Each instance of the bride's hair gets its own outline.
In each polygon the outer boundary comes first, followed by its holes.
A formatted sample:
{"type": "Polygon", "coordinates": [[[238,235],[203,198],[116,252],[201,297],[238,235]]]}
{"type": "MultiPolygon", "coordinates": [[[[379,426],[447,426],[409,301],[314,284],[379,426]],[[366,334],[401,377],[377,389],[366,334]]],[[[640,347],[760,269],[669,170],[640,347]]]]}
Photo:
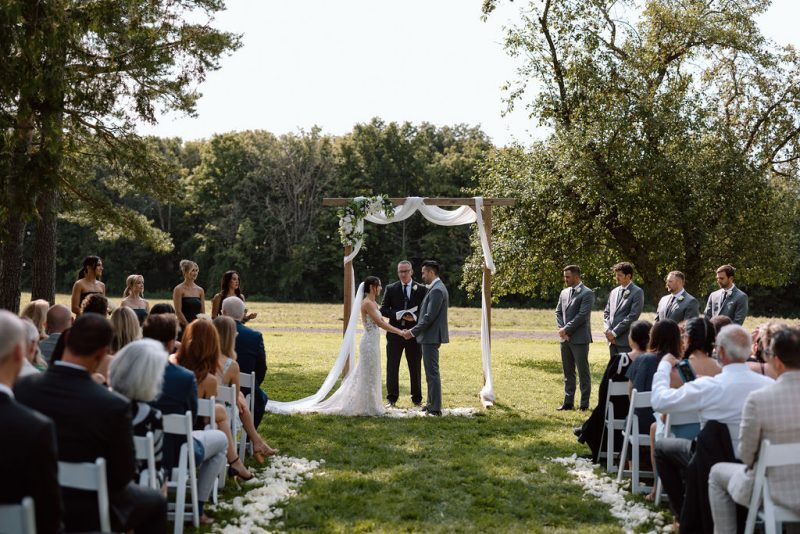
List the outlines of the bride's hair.
{"type": "Polygon", "coordinates": [[[364,296],[368,295],[370,291],[373,286],[380,286],[381,282],[379,278],[375,276],[367,276],[364,281],[364,296]]]}

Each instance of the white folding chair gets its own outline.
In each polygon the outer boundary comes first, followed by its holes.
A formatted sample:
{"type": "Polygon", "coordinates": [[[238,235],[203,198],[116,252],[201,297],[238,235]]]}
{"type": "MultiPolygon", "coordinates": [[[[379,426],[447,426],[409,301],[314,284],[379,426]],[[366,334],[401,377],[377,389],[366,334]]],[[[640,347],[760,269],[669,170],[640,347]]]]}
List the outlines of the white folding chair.
{"type": "MultiPolygon", "coordinates": [[[[687,424],[700,423],[699,412],[695,411],[690,412],[679,412],[668,414],[666,416],[664,430],[664,437],[670,437],[671,430],[673,425],[682,425],[687,424]]],[[[663,495],[663,487],[661,479],[657,475],[656,480],[656,495],[654,503],[657,507],[660,505],[663,495]]]]}
{"type": "Polygon", "coordinates": [[[82,463],[58,462],[58,469],[59,485],[63,487],[96,492],[97,496],[100,527],[103,532],[111,532],[108,491],[106,473],[106,460],[100,456],[94,463],[82,463]]]}
{"type": "MultiPolygon", "coordinates": [[[[216,396],[213,396],[207,399],[198,399],[198,416],[209,418],[209,429],[217,429],[215,412],[216,400],[216,396]]],[[[218,491],[220,487],[224,487],[225,479],[227,472],[227,467],[224,463],[223,466],[215,481],[212,494],[212,501],[215,505],[218,504],[218,491]]]]}
{"type": "MultiPolygon", "coordinates": [[[[603,433],[606,440],[606,452],[599,452],[598,458],[606,457],[606,468],[609,473],[615,469],[614,460],[618,455],[614,450],[614,438],[616,430],[624,430],[626,421],[625,417],[617,419],[615,415],[615,410],[611,397],[628,396],[629,383],[609,380],[608,389],[606,399],[606,405],[604,427],[603,433]]],[[[603,437],[600,438],[602,443],[603,437]]]]}
{"type": "Polygon", "coordinates": [[[20,504],[6,504],[0,505],[0,534],[36,534],[35,510],[34,501],[31,497],[24,497],[20,504]]]}
{"type": "Polygon", "coordinates": [[[620,457],[620,462],[618,467],[617,482],[621,481],[624,474],[630,474],[632,479],[631,486],[631,493],[648,492],[650,488],[639,485],[641,476],[652,476],[652,471],[640,471],[640,448],[649,448],[650,444],[649,427],[644,434],[640,433],[638,418],[635,412],[636,408],[651,408],[651,392],[639,392],[634,388],[631,393],[630,405],[623,437],[623,446],[620,457]],[[632,451],[632,467],[630,471],[624,469],[629,445],[632,451]]]}
{"type": "MultiPolygon", "coordinates": [[[[250,393],[245,398],[251,414],[254,418],[254,389],[256,386],[255,372],[252,372],[248,374],[240,373],[240,388],[250,388],[250,393]]],[[[243,461],[246,456],[248,449],[252,455],[252,444],[249,440],[246,432],[242,431],[239,440],[239,446],[238,455],[243,461]]]]}
{"type": "Polygon", "coordinates": [[[148,487],[158,490],[157,473],[156,474],[155,459],[154,436],[150,430],[144,437],[140,436],[134,436],[134,442],[137,461],[147,461],[147,468],[140,471],[139,481],[139,485],[148,487]]]}
{"type": "Polygon", "coordinates": [[[174,521],[174,534],[182,534],[185,520],[190,519],[195,528],[199,527],[199,508],[197,490],[196,468],[194,452],[194,442],[192,436],[192,427],[193,417],[191,411],[186,411],[185,415],[167,414],[163,415],[162,422],[164,435],[171,434],[184,437],[185,443],[181,444],[177,468],[173,468],[168,484],[168,489],[175,491],[176,497],[175,502],[168,505],[168,518],[174,521]],[[185,510],[187,485],[190,491],[191,510],[188,514],[185,510]]]}
{"type": "MultiPolygon", "coordinates": [[[[237,442],[237,434],[239,430],[238,408],[236,403],[238,395],[238,390],[235,384],[231,386],[218,386],[216,402],[224,406],[229,419],[231,432],[235,445],[237,442]]],[[[227,475],[227,469],[223,469],[218,478],[218,486],[224,489],[227,475]]],[[[216,504],[216,490],[215,492],[214,499],[216,504]]]]}
{"type": "Polygon", "coordinates": [[[755,467],[755,477],[753,491],[751,497],[745,529],[745,534],[753,534],[757,518],[763,520],[766,534],[774,534],[782,532],[782,523],[800,523],[800,514],[796,512],[774,503],[769,490],[769,479],[767,475],[767,468],[782,467],[792,465],[800,465],[800,443],[773,445],[766,439],[761,442],[757,463],[755,467]]]}

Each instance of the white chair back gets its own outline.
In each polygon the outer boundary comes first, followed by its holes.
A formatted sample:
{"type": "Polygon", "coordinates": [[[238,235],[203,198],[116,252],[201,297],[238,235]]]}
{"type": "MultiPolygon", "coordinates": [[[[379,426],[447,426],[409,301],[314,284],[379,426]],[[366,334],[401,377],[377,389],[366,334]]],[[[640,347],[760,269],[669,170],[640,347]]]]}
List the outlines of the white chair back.
{"type": "Polygon", "coordinates": [[[627,473],[631,475],[631,493],[648,492],[650,488],[639,484],[641,475],[652,476],[652,471],[644,472],[640,470],[640,448],[650,448],[649,428],[644,429],[645,433],[640,432],[638,417],[634,410],[641,408],[651,408],[651,392],[640,392],[633,388],[631,393],[630,404],[625,429],[623,435],[623,446],[616,481],[621,482],[623,475],[627,473]],[[627,453],[629,444],[632,456],[631,461],[632,465],[630,471],[625,471],[625,465],[627,458],[627,453]]]}
{"type": "MultiPolygon", "coordinates": [[[[665,419],[664,432],[664,437],[670,437],[671,430],[673,425],[682,425],[700,423],[699,411],[691,411],[689,412],[678,412],[667,414],[665,419]]],[[[660,477],[657,477],[655,502],[655,506],[659,506],[663,497],[663,485],[660,477]]]]}
{"type": "Polygon", "coordinates": [[[781,525],[786,522],[795,523],[800,522],[800,513],[778,505],[773,502],[769,489],[769,481],[767,475],[767,469],[771,467],[779,467],[793,465],[800,465],[800,443],[794,443],[773,445],[766,439],[761,442],[758,460],[755,467],[755,477],[744,534],[753,534],[756,518],[763,518],[765,534],[776,534],[782,531],[781,525]],[[759,510],[763,502],[763,511],[759,510]]]}
{"type": "Polygon", "coordinates": [[[108,491],[106,473],[106,460],[100,456],[94,463],[82,463],[58,462],[58,474],[60,486],[70,488],[88,491],[93,491],[97,493],[100,527],[103,532],[111,532],[108,491]]]}
{"type": "Polygon", "coordinates": [[[178,466],[172,469],[172,473],[168,483],[168,489],[174,490],[176,494],[175,502],[168,505],[168,517],[174,521],[174,534],[182,534],[185,520],[190,519],[195,528],[199,528],[199,509],[197,489],[196,468],[194,452],[194,442],[192,436],[192,423],[194,419],[191,411],[186,411],[184,415],[172,414],[164,414],[162,420],[163,433],[181,436],[186,440],[180,447],[178,466]],[[190,489],[191,511],[187,514],[185,510],[187,485],[190,489]]]}
{"type": "MultiPolygon", "coordinates": [[[[248,374],[240,373],[240,388],[250,388],[250,393],[245,396],[251,415],[254,417],[254,398],[253,389],[256,385],[255,371],[248,374]]],[[[239,449],[238,454],[240,458],[245,459],[248,448],[252,454],[252,444],[249,440],[246,432],[242,431],[239,438],[239,449]]]]}
{"type": "Polygon", "coordinates": [[[217,397],[213,396],[207,399],[198,399],[198,416],[208,418],[210,427],[212,429],[216,429],[216,421],[215,412],[216,398],[217,397]]]}
{"type": "Polygon", "coordinates": [[[35,509],[34,502],[31,497],[25,497],[20,504],[6,504],[0,505],[0,534],[36,534],[35,509]]]}
{"type": "Polygon", "coordinates": [[[617,454],[614,450],[615,430],[623,430],[625,427],[625,417],[618,418],[612,401],[612,397],[628,397],[629,386],[629,382],[616,382],[609,379],[606,400],[606,405],[604,426],[601,441],[605,438],[606,442],[606,452],[600,452],[598,457],[606,457],[606,467],[608,472],[614,471],[614,460],[617,454]]]}
{"type": "Polygon", "coordinates": [[[137,461],[147,461],[147,469],[140,472],[139,484],[157,490],[158,486],[155,459],[154,436],[150,430],[144,437],[140,436],[134,436],[134,442],[137,461]]]}

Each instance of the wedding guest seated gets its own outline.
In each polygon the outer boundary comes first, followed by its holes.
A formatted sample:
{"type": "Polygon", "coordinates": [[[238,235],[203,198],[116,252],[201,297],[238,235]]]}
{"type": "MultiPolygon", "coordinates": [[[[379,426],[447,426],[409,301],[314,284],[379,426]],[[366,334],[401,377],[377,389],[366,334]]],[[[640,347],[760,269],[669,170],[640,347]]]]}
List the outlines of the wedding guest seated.
{"type": "Polygon", "coordinates": [[[80,307],[81,313],[95,313],[107,318],[108,314],[109,304],[107,298],[101,294],[93,294],[88,295],[81,303],[80,307]]]}
{"type": "Polygon", "coordinates": [[[47,364],[42,357],[38,347],[39,337],[38,330],[30,320],[26,319],[21,319],[26,330],[25,341],[25,362],[23,368],[20,373],[20,377],[39,373],[47,369],[47,364]]]}
{"type": "Polygon", "coordinates": [[[29,319],[36,327],[41,340],[47,337],[45,330],[46,318],[49,307],[48,301],[40,299],[37,299],[27,304],[20,314],[20,317],[29,319]]]}
{"type": "Polygon", "coordinates": [[[49,308],[46,316],[45,329],[47,336],[44,340],[40,341],[39,347],[45,360],[50,362],[52,354],[59,339],[63,331],[69,328],[72,323],[72,315],[70,311],[66,306],[60,304],[56,304],[49,308]]]}
{"type": "Polygon", "coordinates": [[[123,294],[123,299],[121,302],[121,307],[127,307],[134,311],[141,326],[149,311],[149,304],[147,300],[143,298],[144,284],[143,276],[138,274],[132,274],[127,277],[126,282],[126,288],[123,294]]]}
{"type": "Polygon", "coordinates": [[[175,308],[171,304],[167,303],[159,303],[152,306],[150,310],[150,315],[167,314],[171,314],[175,315],[176,313],[175,308]]]}
{"type": "Polygon", "coordinates": [[[121,307],[114,310],[111,315],[110,319],[114,333],[111,350],[114,354],[128,344],[142,338],[141,326],[138,318],[133,310],[127,307],[121,307]]]}
{"type": "Polygon", "coordinates": [[[19,504],[25,496],[34,500],[37,533],[52,534],[60,531],[61,503],[58,475],[55,428],[51,419],[16,401],[12,389],[25,360],[25,346],[26,330],[20,319],[6,310],[0,310],[0,437],[0,504],[19,504]]]}
{"type": "Polygon", "coordinates": [[[787,327],[784,323],[769,322],[760,326],[753,332],[754,338],[752,353],[747,362],[748,367],[753,371],[769,377],[775,379],[777,378],[774,368],[766,364],[764,353],[769,349],[771,340],[775,333],[787,327]]]}
{"type": "MultiPolygon", "coordinates": [[[[261,388],[267,369],[266,356],[262,333],[245,326],[242,322],[245,314],[245,303],[237,297],[227,297],[222,304],[222,314],[235,320],[237,335],[235,345],[235,351],[237,355],[237,359],[241,372],[248,374],[255,371],[256,385],[254,403],[254,424],[257,429],[263,417],[268,398],[266,394],[261,388]]],[[[243,388],[242,392],[245,396],[250,393],[250,388],[243,388]]]]}
{"type": "MultiPolygon", "coordinates": [[[[709,496],[715,532],[735,532],[743,528],[743,521],[737,520],[736,505],[748,506],[752,492],[755,474],[754,467],[759,455],[761,440],[768,439],[773,444],[800,443],[800,339],[800,329],[782,326],[771,333],[771,344],[767,346],[764,354],[767,364],[778,377],[774,384],[752,392],[745,401],[740,428],[739,453],[742,463],[720,462],[711,468],[709,483],[709,496]]],[[[769,468],[766,474],[769,481],[770,496],[776,504],[794,510],[800,510],[800,466],[793,465],[779,468],[769,468]]]]}
{"type": "MultiPolygon", "coordinates": [[[[210,320],[198,319],[188,325],[184,331],[183,340],[180,350],[174,355],[170,356],[171,361],[193,372],[197,381],[197,391],[199,398],[207,399],[216,396],[218,383],[215,374],[220,349],[218,335],[210,320]]],[[[227,412],[222,404],[216,404],[214,417],[217,427],[223,434],[226,441],[222,443],[226,449],[229,474],[247,481],[253,477],[236,453],[236,443],[233,438],[227,412]]],[[[195,431],[206,432],[210,429],[204,421],[198,419],[195,426],[195,431]]],[[[209,494],[198,488],[201,502],[206,503],[209,494]]],[[[213,487],[213,478],[208,487],[208,493],[213,487]]],[[[220,472],[216,471],[214,478],[220,472]]]]}
{"type": "Polygon", "coordinates": [[[101,259],[96,256],[88,256],[84,259],[82,268],[78,275],[77,280],[73,285],[71,297],[71,309],[72,313],[79,315],[84,312],[82,310],[84,300],[89,296],[94,294],[105,295],[106,289],[104,283],[100,281],[103,271],[103,264],[101,259]]]}
{"type": "Polygon", "coordinates": [[[219,385],[231,386],[235,385],[238,392],[237,407],[240,419],[247,435],[253,443],[253,455],[259,463],[264,464],[264,456],[273,456],[279,451],[270,447],[258,433],[254,425],[252,415],[245,397],[241,391],[240,378],[240,367],[236,361],[235,342],[237,335],[235,321],[228,316],[218,316],[213,323],[219,335],[221,348],[216,373],[219,385]]]}
{"type": "MultiPolygon", "coordinates": [[[[608,390],[608,381],[621,382],[627,381],[625,374],[633,361],[637,360],[647,348],[652,324],[643,320],[633,322],[629,331],[629,344],[633,350],[627,353],[616,353],[609,362],[599,388],[599,402],[586,422],[580,427],[575,427],[573,431],[581,443],[586,443],[591,449],[593,462],[598,462],[599,454],[605,451],[606,442],[604,438],[605,428],[606,401],[608,390]]],[[[614,409],[615,417],[624,417],[629,408],[628,397],[616,396],[611,399],[614,409]]],[[[622,445],[621,436],[621,431],[615,432],[614,451],[618,452],[622,445]]]]}
{"type": "MultiPolygon", "coordinates": [[[[105,458],[112,527],[117,531],[131,530],[144,533],[164,532],[166,527],[166,501],[157,491],[134,484],[135,462],[132,432],[130,403],[127,399],[95,383],[90,376],[107,354],[113,333],[109,320],[100,315],[85,312],[76,320],[67,337],[63,357],[44,373],[23,378],[16,384],[15,393],[20,402],[50,417],[55,423],[59,460],[67,462],[93,462],[99,457],[105,458]]],[[[63,488],[64,522],[67,531],[97,530],[99,526],[97,499],[94,493],[63,488]]]]}
{"type": "MultiPolygon", "coordinates": [[[[666,355],[659,364],[653,380],[651,400],[654,410],[664,413],[698,411],[701,427],[711,420],[737,429],[741,419],[744,401],[748,394],[774,382],[767,377],[751,372],[744,363],[750,352],[750,339],[748,334],[741,326],[731,324],[721,329],[716,339],[719,359],[723,367],[722,372],[712,377],[706,376],[687,382],[676,389],[670,388],[670,374],[679,361],[672,355],[666,355]]],[[[687,519],[681,515],[684,505],[684,489],[686,472],[693,455],[692,439],[665,437],[656,443],[655,454],[657,469],[675,517],[683,522],[687,519]]],[[[738,431],[736,436],[729,436],[735,452],[738,441],[738,431]]]]}
{"type": "Polygon", "coordinates": [[[710,319],[710,321],[714,328],[717,334],[718,334],[723,327],[733,324],[733,322],[731,318],[724,315],[718,315],[710,319]]]}
{"type": "MultiPolygon", "coordinates": [[[[222,302],[228,297],[234,296],[240,298],[243,302],[246,300],[244,295],[241,290],[241,286],[239,273],[235,271],[227,271],[221,279],[220,290],[212,299],[212,320],[222,314],[222,302]]],[[[257,313],[253,313],[247,314],[246,311],[241,323],[245,323],[257,317],[257,313]]]]}
{"type": "MultiPolygon", "coordinates": [[[[162,344],[153,339],[141,339],[128,344],[117,353],[109,368],[109,383],[113,390],[129,399],[133,405],[133,432],[135,436],[145,436],[149,432],[153,432],[156,467],[159,482],[163,484],[162,453],[163,429],[161,412],[147,403],[154,400],[161,390],[165,366],[168,355],[162,344]]],[[[141,460],[138,466],[139,472],[147,468],[147,460],[141,460]]],[[[138,475],[134,480],[138,482],[138,475]]]]}

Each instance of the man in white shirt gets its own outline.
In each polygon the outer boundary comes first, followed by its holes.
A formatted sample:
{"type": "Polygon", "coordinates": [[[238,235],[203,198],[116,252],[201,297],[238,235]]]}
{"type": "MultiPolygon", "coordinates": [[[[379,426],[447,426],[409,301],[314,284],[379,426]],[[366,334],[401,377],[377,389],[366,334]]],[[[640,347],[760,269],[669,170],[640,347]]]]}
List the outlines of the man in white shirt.
{"type": "MultiPolygon", "coordinates": [[[[653,378],[651,400],[654,411],[665,413],[698,411],[701,426],[712,420],[725,424],[733,431],[731,435],[733,450],[737,451],[738,437],[738,428],[742,418],[742,411],[745,399],[751,392],[774,383],[772,379],[751,371],[744,362],[750,354],[750,337],[747,331],[739,325],[729,325],[721,329],[716,341],[720,362],[723,366],[722,372],[714,377],[701,377],[676,389],[670,388],[670,375],[673,367],[679,362],[673,355],[666,355],[661,361],[653,378]]],[[[679,518],[683,503],[686,469],[693,456],[692,440],[680,438],[664,438],[656,442],[655,455],[658,473],[667,494],[675,516],[679,518]]]]}
{"type": "MultiPolygon", "coordinates": [[[[736,532],[738,526],[735,503],[748,506],[752,492],[754,480],[754,465],[758,457],[761,440],[769,439],[772,444],[795,443],[800,442],[800,343],[800,328],[785,328],[774,335],[770,348],[765,351],[766,362],[778,376],[776,383],[751,393],[745,401],[740,429],[739,454],[743,463],[733,463],[723,462],[715,464],[711,470],[709,480],[709,497],[714,523],[714,531],[719,533],[736,532]]],[[[793,510],[800,509],[800,466],[787,466],[779,469],[771,468],[767,471],[771,497],[778,504],[793,510]]]]}

